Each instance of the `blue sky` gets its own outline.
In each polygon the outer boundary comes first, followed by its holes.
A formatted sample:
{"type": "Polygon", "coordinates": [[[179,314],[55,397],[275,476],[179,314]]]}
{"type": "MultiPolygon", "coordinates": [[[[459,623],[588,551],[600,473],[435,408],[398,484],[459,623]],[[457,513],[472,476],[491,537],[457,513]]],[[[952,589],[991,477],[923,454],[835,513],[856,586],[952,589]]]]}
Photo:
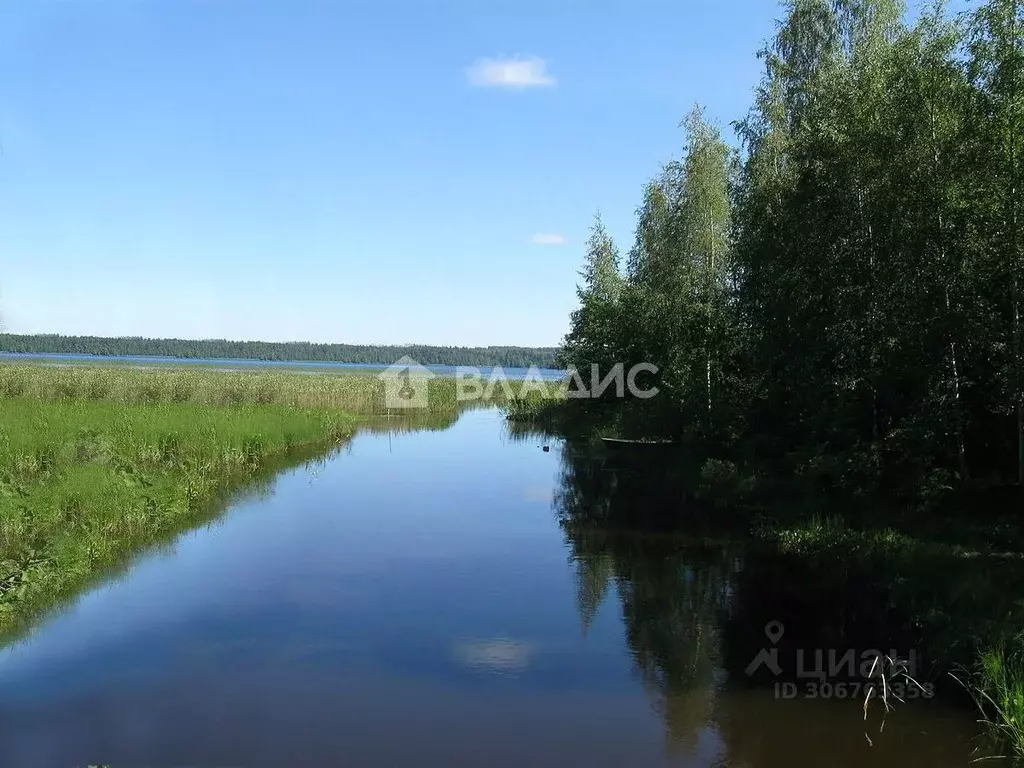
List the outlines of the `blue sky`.
{"type": "Polygon", "coordinates": [[[696,101],[724,126],[745,113],[761,69],[754,53],[772,33],[779,8],[773,0],[250,0],[0,0],[0,317],[9,331],[375,343],[555,345],[566,329],[587,229],[598,206],[623,252],[628,251],[643,183],[683,144],[678,122],[696,101]]]}

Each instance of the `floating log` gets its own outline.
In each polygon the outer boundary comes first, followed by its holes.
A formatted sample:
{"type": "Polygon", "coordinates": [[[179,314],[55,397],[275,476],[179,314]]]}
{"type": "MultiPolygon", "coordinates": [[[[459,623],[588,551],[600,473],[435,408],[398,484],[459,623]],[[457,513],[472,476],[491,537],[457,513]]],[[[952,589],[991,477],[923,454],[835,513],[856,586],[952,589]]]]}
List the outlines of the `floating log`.
{"type": "Polygon", "coordinates": [[[613,450],[641,450],[662,449],[667,447],[673,445],[674,441],[670,439],[628,439],[620,438],[602,437],[601,439],[604,445],[613,450]]]}

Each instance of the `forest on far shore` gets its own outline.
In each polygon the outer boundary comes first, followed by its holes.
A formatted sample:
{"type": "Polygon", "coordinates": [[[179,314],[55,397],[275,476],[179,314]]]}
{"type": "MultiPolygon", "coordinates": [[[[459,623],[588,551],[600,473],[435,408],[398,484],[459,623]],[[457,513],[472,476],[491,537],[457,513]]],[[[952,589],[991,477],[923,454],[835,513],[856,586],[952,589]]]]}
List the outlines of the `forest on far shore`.
{"type": "Polygon", "coordinates": [[[405,355],[424,365],[527,367],[534,366],[550,368],[555,366],[558,349],[502,346],[472,347],[418,345],[381,345],[323,344],[304,342],[233,341],[220,339],[193,340],[128,337],[112,338],[85,336],[0,334],[0,353],[84,354],[102,356],[153,356],[189,359],[238,359],[272,361],[325,362],[390,365],[405,355]]]}

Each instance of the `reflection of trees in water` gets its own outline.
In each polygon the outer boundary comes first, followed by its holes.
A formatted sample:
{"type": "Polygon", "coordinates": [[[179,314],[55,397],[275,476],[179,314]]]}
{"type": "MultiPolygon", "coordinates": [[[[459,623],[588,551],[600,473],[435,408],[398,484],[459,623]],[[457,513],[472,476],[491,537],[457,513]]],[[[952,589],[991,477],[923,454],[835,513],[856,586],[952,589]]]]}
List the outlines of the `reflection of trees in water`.
{"type": "Polygon", "coordinates": [[[775,700],[772,684],[751,688],[744,670],[766,643],[764,624],[777,618],[786,625],[781,658],[792,658],[796,648],[905,648],[910,640],[904,618],[883,609],[885,595],[865,585],[862,573],[850,565],[782,556],[769,550],[743,551],[729,540],[709,538],[709,531],[727,534],[731,523],[721,514],[690,507],[671,477],[654,469],[612,465],[568,444],[562,455],[560,483],[553,504],[571,554],[581,623],[586,631],[613,587],[618,598],[628,647],[646,689],[664,723],[668,745],[679,756],[695,757],[700,743],[700,764],[751,766],[844,765],[965,765],[971,731],[970,717],[947,713],[936,716],[924,701],[907,703],[879,735],[877,721],[871,733],[877,749],[867,744],[859,701],[775,700]]]}
{"type": "Polygon", "coordinates": [[[679,498],[669,484],[639,469],[594,459],[589,453],[567,446],[562,455],[561,481],[554,497],[554,507],[569,546],[574,570],[579,611],[584,630],[588,629],[613,583],[619,596],[628,647],[646,688],[652,693],[655,708],[664,718],[670,745],[681,752],[693,753],[700,730],[710,717],[718,665],[719,619],[727,605],[732,558],[727,546],[703,543],[676,535],[651,533],[634,528],[638,519],[656,530],[665,528],[666,517],[679,511],[679,498]]]}

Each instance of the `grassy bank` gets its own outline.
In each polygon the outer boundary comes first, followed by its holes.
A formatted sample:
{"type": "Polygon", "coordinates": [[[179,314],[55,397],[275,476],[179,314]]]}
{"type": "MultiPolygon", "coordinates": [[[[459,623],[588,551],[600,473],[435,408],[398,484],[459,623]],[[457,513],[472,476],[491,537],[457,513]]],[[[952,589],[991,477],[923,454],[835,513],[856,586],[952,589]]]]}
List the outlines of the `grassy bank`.
{"type": "Polygon", "coordinates": [[[352,432],[356,418],[335,410],[313,410],[274,404],[212,405],[189,402],[119,403],[69,399],[23,398],[0,398],[0,637],[18,630],[48,607],[76,592],[96,575],[118,564],[134,551],[215,513],[220,497],[267,472],[274,461],[341,440],[352,432]]]}

